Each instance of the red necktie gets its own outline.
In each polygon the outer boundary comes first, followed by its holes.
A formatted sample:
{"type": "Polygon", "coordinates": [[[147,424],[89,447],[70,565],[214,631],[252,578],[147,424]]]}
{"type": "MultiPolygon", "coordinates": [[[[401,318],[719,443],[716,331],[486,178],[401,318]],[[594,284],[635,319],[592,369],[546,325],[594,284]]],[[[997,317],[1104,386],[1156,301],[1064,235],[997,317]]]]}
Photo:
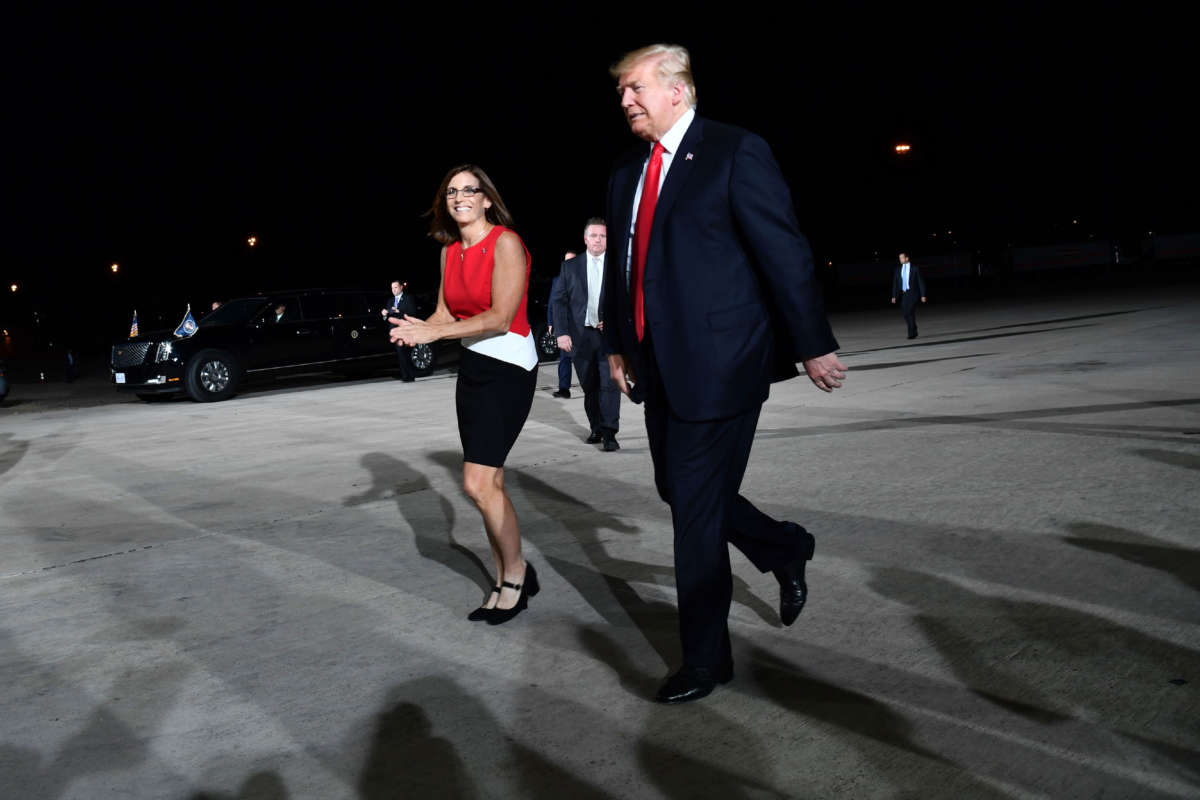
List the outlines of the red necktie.
{"type": "Polygon", "coordinates": [[[643,340],[645,331],[644,313],[643,278],[649,242],[657,200],[664,148],[660,142],[655,142],[646,172],[636,217],[633,246],[634,252],[634,262],[631,277],[631,293],[633,306],[635,329],[639,341],[643,340]]]}

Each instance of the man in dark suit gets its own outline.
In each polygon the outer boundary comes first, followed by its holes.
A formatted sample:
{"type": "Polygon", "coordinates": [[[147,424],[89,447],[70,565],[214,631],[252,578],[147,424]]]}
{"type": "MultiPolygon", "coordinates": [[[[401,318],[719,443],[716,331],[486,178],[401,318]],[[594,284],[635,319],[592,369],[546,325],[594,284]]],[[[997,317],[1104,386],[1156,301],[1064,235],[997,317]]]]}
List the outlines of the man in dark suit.
{"type": "Polygon", "coordinates": [[[898,256],[899,263],[894,271],[891,303],[896,304],[899,299],[908,331],[907,339],[917,338],[916,310],[919,296],[920,303],[926,303],[926,291],[924,282],[919,269],[916,264],[911,263],[907,253],[901,252],[898,256]]]}
{"type": "MultiPolygon", "coordinates": [[[[403,319],[406,315],[415,316],[417,312],[417,307],[414,299],[410,294],[403,292],[407,284],[398,280],[392,280],[391,285],[392,298],[389,305],[381,311],[385,319],[392,318],[403,319]]],[[[397,343],[395,347],[399,366],[400,380],[413,383],[415,374],[411,359],[411,348],[397,343]]]]}
{"type": "Polygon", "coordinates": [[[679,46],[656,45],[633,52],[612,68],[625,117],[635,135],[646,141],[617,163],[609,179],[607,216],[612,234],[606,265],[603,305],[611,373],[620,390],[643,402],[657,489],[672,511],[683,664],[657,692],[659,702],[684,702],[702,697],[734,676],[727,618],[732,594],[728,544],[733,543],[762,572],[772,571],[780,586],[782,621],[791,625],[806,601],[805,565],[814,551],[814,537],[797,524],[771,519],[739,494],[761,406],[773,381],[796,376],[798,360],[814,384],[825,392],[841,386],[846,369],[834,352],[838,347],[824,313],[809,246],[798,227],[789,191],[767,144],[754,134],[694,115],[695,93],[688,52],[679,46]]]}
{"type": "MultiPolygon", "coordinates": [[[[570,353],[560,349],[558,368],[558,390],[554,392],[552,396],[570,400],[571,395],[570,391],[572,358],[570,353]]],[[[554,327],[554,320],[553,299],[558,280],[556,275],[551,281],[550,295],[547,301],[547,323],[548,331],[553,335],[554,327]]],[[[563,257],[564,262],[574,258],[577,254],[568,250],[563,257]]]]}
{"type": "Polygon", "coordinates": [[[599,304],[603,280],[607,233],[605,222],[600,218],[590,218],[585,225],[584,234],[585,252],[563,263],[552,296],[553,317],[559,324],[558,344],[561,350],[571,354],[584,396],[584,404],[591,431],[586,442],[593,444],[603,442],[603,451],[612,452],[620,448],[615,436],[619,428],[620,393],[611,376],[603,334],[604,320],[599,304]]]}

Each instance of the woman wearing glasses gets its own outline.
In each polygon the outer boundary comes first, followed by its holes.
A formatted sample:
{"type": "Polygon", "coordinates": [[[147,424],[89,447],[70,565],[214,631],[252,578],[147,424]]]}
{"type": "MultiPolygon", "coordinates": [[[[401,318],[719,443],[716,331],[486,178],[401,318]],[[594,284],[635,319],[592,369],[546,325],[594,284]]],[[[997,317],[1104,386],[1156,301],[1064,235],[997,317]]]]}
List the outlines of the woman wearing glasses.
{"type": "Polygon", "coordinates": [[[443,179],[430,211],[430,234],[444,245],[440,255],[441,283],[436,311],[426,321],[406,316],[391,331],[391,340],[408,346],[459,337],[464,347],[459,367],[456,395],[458,425],[464,452],[463,487],[481,513],[496,567],[497,581],[483,606],[471,612],[467,618],[501,625],[521,612],[539,588],[535,569],[523,560],[517,516],[504,486],[504,462],[529,414],[535,388],[538,358],[525,310],[531,258],[520,237],[508,227],[513,222],[493,183],[482,169],[471,164],[452,168],[443,179]]]}

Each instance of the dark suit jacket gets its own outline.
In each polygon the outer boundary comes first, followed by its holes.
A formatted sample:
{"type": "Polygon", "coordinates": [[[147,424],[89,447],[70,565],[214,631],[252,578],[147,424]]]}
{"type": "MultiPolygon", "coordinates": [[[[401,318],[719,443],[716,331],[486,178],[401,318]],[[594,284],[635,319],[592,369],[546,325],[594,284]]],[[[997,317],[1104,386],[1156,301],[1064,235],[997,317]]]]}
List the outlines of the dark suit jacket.
{"type": "Polygon", "coordinates": [[[547,325],[552,329],[554,325],[554,311],[553,307],[554,301],[554,296],[558,280],[558,276],[552,277],[551,284],[550,293],[547,299],[547,306],[546,310],[547,316],[547,325]]]}
{"type": "MultiPolygon", "coordinates": [[[[799,229],[788,188],[765,140],[747,131],[696,116],[682,140],[657,200],[643,283],[647,330],[672,410],[682,418],[695,421],[733,416],[765,401],[771,382],[797,376],[796,362],[837,350],[838,346],[826,319],[809,243],[799,229]]],[[[635,191],[651,146],[644,143],[618,161],[609,180],[607,210],[609,238],[601,304],[609,350],[635,357],[635,376],[639,349],[626,280],[635,191]]]]}
{"type": "MultiPolygon", "coordinates": [[[[916,264],[910,261],[909,264],[910,269],[909,280],[910,289],[917,289],[919,297],[927,297],[925,285],[919,269],[916,264]]],[[[892,297],[895,300],[901,299],[902,293],[902,285],[901,264],[897,264],[894,268],[893,276],[892,297]]]]}
{"type": "MultiPolygon", "coordinates": [[[[575,340],[580,340],[586,320],[588,294],[587,277],[587,251],[564,262],[559,275],[554,284],[551,300],[553,318],[557,323],[557,335],[568,334],[575,340]]],[[[599,319],[604,320],[602,308],[599,319]]]]}
{"type": "Polygon", "coordinates": [[[391,316],[402,317],[405,315],[416,315],[417,309],[415,300],[412,295],[406,292],[402,292],[398,310],[394,310],[396,297],[393,294],[388,297],[386,308],[391,316]]]}

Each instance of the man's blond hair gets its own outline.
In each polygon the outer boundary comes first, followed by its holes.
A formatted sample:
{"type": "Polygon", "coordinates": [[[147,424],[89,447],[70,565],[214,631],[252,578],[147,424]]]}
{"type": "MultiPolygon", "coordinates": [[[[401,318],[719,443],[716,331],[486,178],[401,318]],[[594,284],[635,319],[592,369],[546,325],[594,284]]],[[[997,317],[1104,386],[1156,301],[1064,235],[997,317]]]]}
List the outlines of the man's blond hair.
{"type": "Polygon", "coordinates": [[[697,94],[690,63],[690,54],[684,46],[665,44],[653,44],[628,53],[609,69],[610,73],[614,79],[620,80],[621,76],[629,72],[641,63],[652,58],[658,59],[656,72],[662,85],[669,87],[681,82],[685,85],[685,97],[691,107],[695,107],[697,94]]]}

